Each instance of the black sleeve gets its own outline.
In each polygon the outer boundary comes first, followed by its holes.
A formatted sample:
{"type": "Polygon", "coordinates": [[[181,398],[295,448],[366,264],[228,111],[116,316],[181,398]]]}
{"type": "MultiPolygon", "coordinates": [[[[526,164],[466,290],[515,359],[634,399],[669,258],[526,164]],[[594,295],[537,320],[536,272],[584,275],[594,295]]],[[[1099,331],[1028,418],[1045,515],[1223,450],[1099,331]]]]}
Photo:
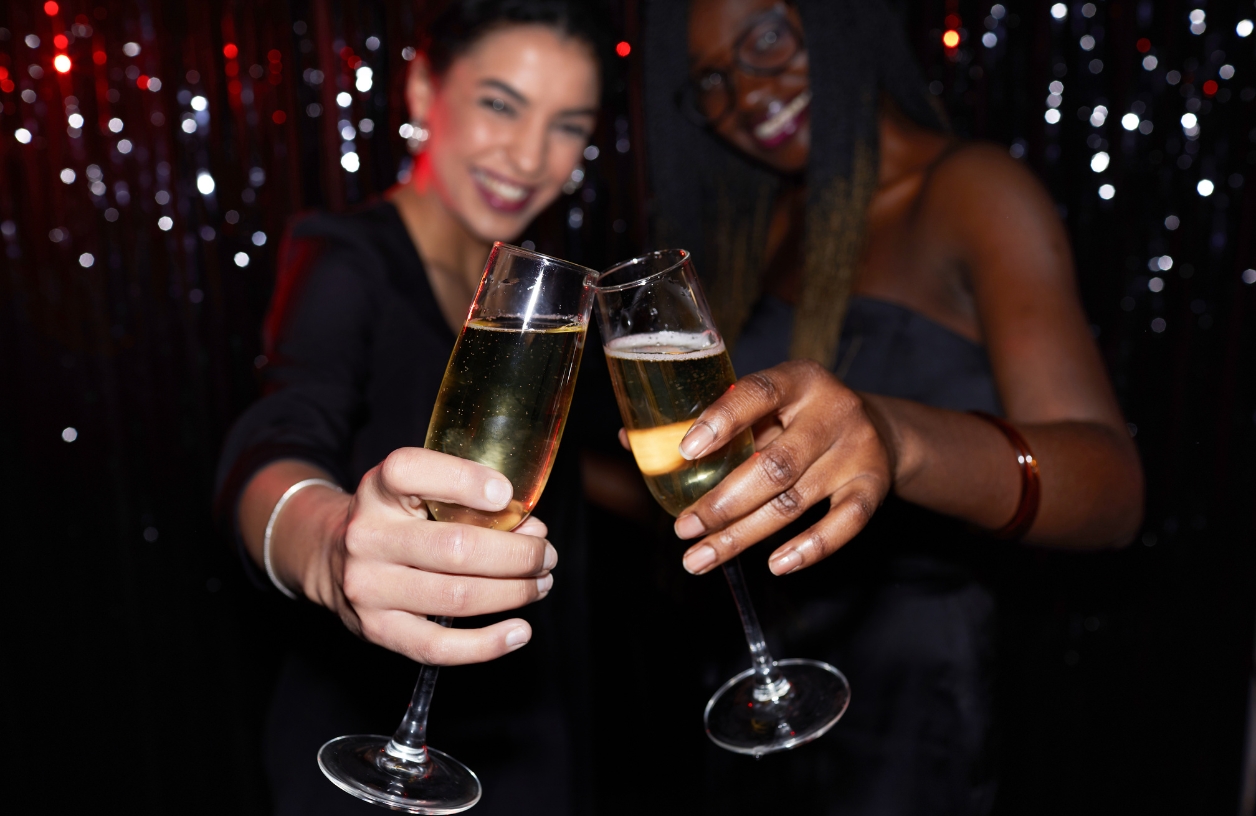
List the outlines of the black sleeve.
{"type": "Polygon", "coordinates": [[[293,273],[302,279],[289,286],[279,286],[270,313],[283,315],[263,370],[264,396],[242,414],[226,437],[217,472],[215,510],[220,522],[229,526],[250,576],[261,586],[270,586],[244,549],[238,528],[237,508],[240,495],[254,474],[268,463],[289,457],[304,460],[323,468],[348,491],[357,486],[345,484],[353,436],[362,419],[372,340],[372,328],[379,310],[379,283],[352,249],[332,247],[324,252],[305,269],[293,273]]]}

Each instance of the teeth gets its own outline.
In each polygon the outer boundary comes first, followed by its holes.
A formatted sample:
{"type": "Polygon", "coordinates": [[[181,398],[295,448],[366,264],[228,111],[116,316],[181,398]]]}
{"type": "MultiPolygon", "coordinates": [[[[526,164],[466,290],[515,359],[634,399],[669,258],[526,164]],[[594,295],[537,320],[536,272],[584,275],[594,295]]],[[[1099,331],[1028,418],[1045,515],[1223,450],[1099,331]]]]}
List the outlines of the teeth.
{"type": "Polygon", "coordinates": [[[506,182],[488,175],[481,171],[474,169],[473,173],[479,183],[501,198],[512,203],[517,203],[525,198],[529,192],[526,188],[506,182]]]}
{"type": "Polygon", "coordinates": [[[754,134],[759,140],[770,140],[781,134],[808,105],[812,97],[812,93],[808,90],[801,93],[774,116],[755,127],[754,134]]]}

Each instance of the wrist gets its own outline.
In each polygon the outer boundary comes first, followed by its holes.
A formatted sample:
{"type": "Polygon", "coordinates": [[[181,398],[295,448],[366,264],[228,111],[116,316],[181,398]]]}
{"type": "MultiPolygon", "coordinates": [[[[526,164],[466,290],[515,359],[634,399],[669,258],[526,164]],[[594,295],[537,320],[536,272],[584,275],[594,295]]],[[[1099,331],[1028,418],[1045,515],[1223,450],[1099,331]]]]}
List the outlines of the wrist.
{"type": "Polygon", "coordinates": [[[911,423],[907,420],[903,406],[911,404],[902,400],[871,394],[860,393],[865,409],[885,448],[890,467],[893,490],[912,481],[923,470],[923,449],[911,423]]]}
{"type": "Polygon", "coordinates": [[[330,607],[334,604],[334,585],[331,562],[336,550],[337,536],[342,535],[350,496],[340,491],[316,483],[294,494],[276,521],[271,554],[272,566],[278,579],[285,585],[315,603],[330,607]]]}

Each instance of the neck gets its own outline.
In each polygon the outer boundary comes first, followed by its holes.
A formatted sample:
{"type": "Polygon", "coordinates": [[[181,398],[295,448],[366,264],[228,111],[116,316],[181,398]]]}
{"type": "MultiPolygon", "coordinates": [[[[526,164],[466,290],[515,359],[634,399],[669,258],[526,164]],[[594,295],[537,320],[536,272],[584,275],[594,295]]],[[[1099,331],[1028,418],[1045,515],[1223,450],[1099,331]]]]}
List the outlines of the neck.
{"type": "Polygon", "coordinates": [[[889,188],[905,178],[917,174],[930,164],[946,147],[949,141],[946,135],[921,127],[904,115],[892,101],[885,99],[882,103],[879,118],[879,154],[878,185],[880,189],[889,188]]]}
{"type": "Polygon", "coordinates": [[[437,183],[426,155],[419,155],[410,182],[395,188],[390,197],[400,210],[409,232],[430,275],[440,276],[466,292],[468,305],[481,278],[484,263],[490,248],[490,243],[470,232],[445,204],[437,189],[437,183]]]}

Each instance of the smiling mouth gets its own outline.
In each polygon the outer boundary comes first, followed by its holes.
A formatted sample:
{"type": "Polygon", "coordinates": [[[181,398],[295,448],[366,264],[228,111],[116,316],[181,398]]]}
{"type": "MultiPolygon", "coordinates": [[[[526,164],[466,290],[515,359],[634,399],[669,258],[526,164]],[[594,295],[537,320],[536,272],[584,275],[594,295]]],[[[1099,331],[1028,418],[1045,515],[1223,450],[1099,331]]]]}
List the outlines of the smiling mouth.
{"type": "Polygon", "coordinates": [[[534,194],[534,189],[513,183],[497,175],[478,168],[472,168],[471,175],[481,195],[489,206],[502,212],[516,212],[524,208],[534,194]]]}
{"type": "Polygon", "coordinates": [[[803,116],[810,104],[812,94],[809,90],[805,90],[772,116],[754,127],[753,136],[766,147],[776,147],[796,133],[803,116]]]}

